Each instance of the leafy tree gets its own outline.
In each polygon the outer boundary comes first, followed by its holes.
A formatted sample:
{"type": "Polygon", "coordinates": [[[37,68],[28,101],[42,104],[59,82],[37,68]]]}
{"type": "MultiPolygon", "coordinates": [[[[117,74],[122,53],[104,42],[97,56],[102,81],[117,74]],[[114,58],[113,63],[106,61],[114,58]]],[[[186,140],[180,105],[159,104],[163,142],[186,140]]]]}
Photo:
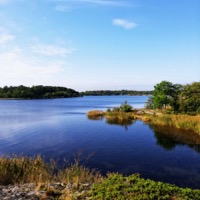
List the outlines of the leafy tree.
{"type": "Polygon", "coordinates": [[[197,114],[200,110],[200,82],[195,82],[191,84],[187,84],[186,87],[185,85],[180,95],[179,104],[180,102],[180,111],[185,112],[197,112],[197,114]]]}
{"type": "Polygon", "coordinates": [[[148,99],[148,100],[145,107],[148,109],[154,109],[154,104],[152,96],[151,95],[148,99]]]}
{"type": "Polygon", "coordinates": [[[159,108],[159,109],[163,108],[167,108],[165,107],[170,104],[170,99],[172,95],[173,91],[173,84],[171,82],[165,81],[160,82],[162,83],[157,84],[154,86],[153,97],[152,97],[154,105],[154,108],[159,108]]]}
{"type": "Polygon", "coordinates": [[[175,111],[179,111],[180,103],[179,99],[181,91],[183,90],[183,86],[180,84],[173,84],[171,92],[170,105],[173,109],[175,111]]]}

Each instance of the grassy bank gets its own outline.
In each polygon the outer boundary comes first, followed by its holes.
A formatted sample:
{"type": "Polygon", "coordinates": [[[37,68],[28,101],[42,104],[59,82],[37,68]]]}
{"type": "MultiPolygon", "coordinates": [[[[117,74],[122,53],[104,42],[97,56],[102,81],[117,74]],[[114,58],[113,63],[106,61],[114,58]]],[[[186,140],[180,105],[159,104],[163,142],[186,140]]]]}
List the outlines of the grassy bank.
{"type": "Polygon", "coordinates": [[[142,179],[136,174],[126,177],[119,174],[109,174],[105,177],[102,177],[99,172],[93,171],[79,165],[77,161],[73,164],[69,165],[64,169],[59,169],[55,162],[45,163],[41,156],[33,158],[24,157],[0,158],[0,185],[32,183],[37,184],[36,191],[41,190],[45,191],[44,195],[42,199],[61,199],[65,200],[70,199],[90,199],[101,200],[108,199],[106,200],[131,199],[167,199],[171,200],[190,199],[200,199],[200,190],[194,190],[187,188],[182,188],[169,184],[142,179]],[[60,189],[51,187],[47,184],[56,182],[61,182],[63,187],[60,189]]]}
{"type": "Polygon", "coordinates": [[[101,118],[105,117],[108,121],[115,121],[115,122],[120,124],[121,123],[130,122],[130,120],[135,120],[140,119],[151,124],[162,126],[174,127],[175,128],[194,132],[195,133],[200,134],[200,115],[192,116],[184,114],[177,114],[179,115],[171,114],[161,114],[163,113],[156,114],[155,112],[143,109],[141,110],[134,110],[130,112],[116,111],[110,111],[110,110],[105,112],[101,111],[91,111],[87,114],[89,119],[101,118]]]}
{"type": "Polygon", "coordinates": [[[186,130],[188,131],[192,131],[198,134],[200,134],[200,115],[194,116],[187,115],[183,114],[176,115],[172,114],[161,114],[163,115],[158,115],[154,116],[150,115],[146,116],[150,123],[157,125],[166,126],[174,127],[180,129],[186,130]]]}

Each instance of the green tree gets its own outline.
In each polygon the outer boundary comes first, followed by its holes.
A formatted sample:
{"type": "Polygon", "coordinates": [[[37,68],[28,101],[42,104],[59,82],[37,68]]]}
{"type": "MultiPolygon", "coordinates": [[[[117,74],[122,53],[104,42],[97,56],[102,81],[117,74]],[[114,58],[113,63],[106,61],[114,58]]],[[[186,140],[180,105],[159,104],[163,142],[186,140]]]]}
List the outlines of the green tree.
{"type": "Polygon", "coordinates": [[[171,89],[170,105],[174,111],[179,111],[180,105],[180,100],[179,102],[180,94],[183,90],[183,85],[179,84],[173,84],[172,89],[171,87],[172,91],[171,89]]]}
{"type": "Polygon", "coordinates": [[[200,82],[193,82],[195,83],[185,85],[180,95],[179,101],[180,105],[180,111],[187,113],[190,112],[194,112],[198,113],[200,109],[200,82]]]}
{"type": "Polygon", "coordinates": [[[156,108],[160,108],[158,109],[165,108],[167,107],[165,106],[170,106],[174,111],[178,111],[180,106],[180,103],[179,98],[180,94],[183,89],[183,86],[179,84],[174,84],[170,82],[166,81],[162,81],[162,82],[155,85],[154,88],[152,99],[151,98],[147,104],[148,107],[152,107],[152,103],[155,109],[156,108]]]}
{"type": "Polygon", "coordinates": [[[162,82],[155,85],[154,88],[152,99],[154,104],[154,108],[159,108],[159,109],[163,108],[167,108],[165,107],[170,104],[171,100],[171,97],[173,93],[173,84],[170,82],[166,81],[162,81],[162,82]]]}

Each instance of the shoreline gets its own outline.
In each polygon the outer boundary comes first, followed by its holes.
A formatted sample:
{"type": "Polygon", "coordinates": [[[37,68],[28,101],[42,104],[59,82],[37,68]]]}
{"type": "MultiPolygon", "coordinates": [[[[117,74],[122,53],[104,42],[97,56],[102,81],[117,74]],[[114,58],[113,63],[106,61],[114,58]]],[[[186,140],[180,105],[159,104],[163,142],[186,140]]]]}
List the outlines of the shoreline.
{"type": "Polygon", "coordinates": [[[200,135],[200,115],[193,116],[184,114],[169,114],[158,112],[159,111],[150,110],[143,108],[139,108],[133,110],[129,112],[119,111],[108,111],[94,110],[90,111],[87,113],[88,119],[96,119],[105,118],[108,120],[112,120],[116,122],[116,124],[119,124],[127,121],[127,122],[131,120],[141,120],[145,123],[148,123],[153,125],[164,126],[169,126],[169,127],[181,130],[191,131],[198,135],[200,135]]]}
{"type": "Polygon", "coordinates": [[[121,199],[125,200],[134,198],[135,199],[168,199],[172,200],[179,199],[200,199],[200,190],[196,189],[179,187],[173,184],[166,183],[142,178],[137,174],[126,176],[116,173],[109,173],[105,176],[103,176],[97,171],[85,167],[79,164],[77,159],[74,164],[69,164],[66,168],[62,169],[58,168],[55,162],[45,163],[41,156],[38,156],[34,158],[26,157],[18,157],[0,157],[0,167],[2,175],[0,178],[0,194],[2,200],[15,199],[26,200],[30,199],[39,200],[51,199],[52,200],[80,199],[91,200],[101,200],[105,199],[110,200],[117,199],[121,199]]]}

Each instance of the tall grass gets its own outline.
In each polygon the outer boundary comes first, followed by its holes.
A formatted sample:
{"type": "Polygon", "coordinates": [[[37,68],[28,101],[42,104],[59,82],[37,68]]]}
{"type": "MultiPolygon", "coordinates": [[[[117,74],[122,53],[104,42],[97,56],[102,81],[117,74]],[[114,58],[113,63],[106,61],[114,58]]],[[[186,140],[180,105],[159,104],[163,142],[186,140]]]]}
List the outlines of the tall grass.
{"type": "Polygon", "coordinates": [[[84,189],[82,196],[87,196],[87,191],[88,193],[89,188],[86,190],[82,187],[84,183],[88,183],[85,185],[90,185],[95,182],[97,183],[103,179],[100,173],[94,170],[90,170],[82,165],[80,165],[78,160],[75,159],[75,162],[72,164],[68,164],[66,168],[59,168],[56,162],[52,161],[48,163],[45,163],[41,156],[39,156],[32,158],[21,156],[14,156],[10,157],[0,157],[0,185],[16,185],[29,183],[33,183],[36,185],[35,192],[36,196],[39,190],[44,190],[45,192],[42,198],[43,200],[48,199],[74,199],[73,194],[77,191],[84,189]],[[57,188],[52,187],[52,183],[61,183],[65,185],[61,190],[55,189],[57,188]]]}
{"type": "Polygon", "coordinates": [[[92,120],[99,120],[103,118],[105,114],[106,113],[100,110],[92,110],[94,111],[89,111],[87,114],[88,118],[92,120]]]}
{"type": "Polygon", "coordinates": [[[34,158],[24,157],[12,156],[14,157],[6,157],[0,158],[0,184],[2,185],[15,184],[34,183],[38,184],[40,182],[44,182],[48,181],[52,179],[51,167],[44,162],[41,156],[38,156],[34,158]]]}
{"type": "Polygon", "coordinates": [[[163,114],[159,113],[159,115],[153,114],[148,114],[142,113],[144,114],[138,114],[133,110],[130,112],[124,112],[120,110],[116,111],[116,109],[113,109],[113,111],[105,112],[96,110],[88,112],[88,118],[91,119],[99,119],[100,116],[101,120],[104,116],[106,118],[108,123],[111,124],[119,124],[124,125],[128,124],[129,125],[131,124],[131,120],[134,120],[139,119],[144,121],[145,122],[149,122],[152,124],[172,127],[185,130],[194,132],[195,133],[200,134],[200,115],[193,116],[184,114],[177,114],[179,115],[173,114],[163,114]]]}
{"type": "Polygon", "coordinates": [[[179,129],[182,129],[195,132],[195,133],[200,134],[200,115],[194,116],[179,114],[180,115],[168,114],[165,114],[157,116],[152,116],[150,115],[146,117],[151,121],[152,125],[153,124],[165,126],[175,127],[179,129]]]}
{"type": "Polygon", "coordinates": [[[0,157],[0,185],[17,184],[34,183],[38,184],[39,183],[58,181],[65,183],[79,184],[84,182],[91,183],[97,180],[101,177],[99,173],[94,170],[90,170],[82,165],[81,166],[76,158],[74,163],[67,165],[67,167],[63,169],[57,166],[56,162],[52,161],[46,164],[41,156],[37,156],[33,158],[22,156],[13,156],[11,157],[0,157]]]}

